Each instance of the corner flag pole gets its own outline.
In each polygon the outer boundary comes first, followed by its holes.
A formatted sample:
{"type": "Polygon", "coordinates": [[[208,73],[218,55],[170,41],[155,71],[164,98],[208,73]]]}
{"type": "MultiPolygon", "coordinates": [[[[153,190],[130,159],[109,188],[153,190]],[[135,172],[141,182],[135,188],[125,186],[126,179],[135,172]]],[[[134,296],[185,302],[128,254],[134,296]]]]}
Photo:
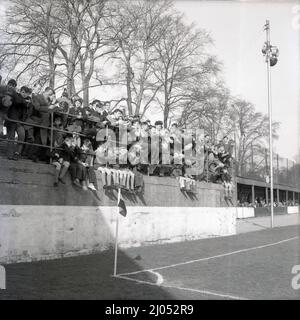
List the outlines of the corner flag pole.
{"type": "Polygon", "coordinates": [[[273,188],[274,190],[273,171],[273,142],[272,131],[273,133],[272,126],[272,110],[271,89],[271,80],[270,59],[271,52],[270,47],[270,24],[268,19],[266,22],[266,37],[267,51],[266,56],[267,72],[267,76],[268,98],[268,106],[269,128],[269,150],[270,158],[269,162],[270,166],[270,190],[271,222],[271,228],[275,227],[274,226],[274,195],[273,188]]]}
{"type": "MultiPolygon", "coordinates": [[[[119,220],[119,210],[120,210],[119,206],[117,206],[117,210],[116,221],[115,241],[115,248],[114,265],[114,274],[112,275],[116,276],[117,274],[117,267],[118,249],[118,238],[119,220]]],[[[122,189],[118,188],[118,203],[119,205],[121,194],[121,190],[122,189]]]]}

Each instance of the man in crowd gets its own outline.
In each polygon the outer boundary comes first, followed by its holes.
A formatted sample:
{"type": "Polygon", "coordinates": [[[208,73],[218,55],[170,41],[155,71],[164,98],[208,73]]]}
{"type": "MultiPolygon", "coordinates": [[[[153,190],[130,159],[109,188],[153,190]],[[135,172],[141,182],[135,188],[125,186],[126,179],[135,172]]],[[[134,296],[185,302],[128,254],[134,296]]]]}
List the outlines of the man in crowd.
{"type": "MultiPolygon", "coordinates": [[[[33,95],[32,100],[33,107],[32,114],[27,121],[27,122],[45,127],[50,127],[50,114],[56,107],[54,104],[56,100],[55,96],[55,92],[51,87],[47,87],[42,94],[33,95]]],[[[44,128],[39,128],[41,129],[37,130],[38,133],[36,142],[40,143],[45,146],[47,145],[48,137],[48,129],[44,128]]],[[[36,160],[46,154],[46,150],[41,150],[37,153],[36,149],[31,156],[33,160],[37,161],[36,160]]],[[[30,127],[28,131],[28,141],[33,142],[35,141],[34,134],[34,128],[30,127]]]]}
{"type": "MultiPolygon", "coordinates": [[[[28,98],[30,97],[31,93],[31,89],[25,86],[20,89],[20,93],[15,93],[13,103],[9,109],[7,113],[8,119],[19,121],[24,121],[24,114],[27,109],[28,98]]],[[[25,129],[23,124],[7,120],[5,124],[7,128],[7,137],[10,141],[15,139],[16,132],[19,140],[17,141],[24,142],[25,138],[25,129]]],[[[21,154],[23,148],[23,144],[21,143],[16,146],[13,142],[9,142],[7,151],[8,159],[14,160],[18,160],[21,154]]]]}

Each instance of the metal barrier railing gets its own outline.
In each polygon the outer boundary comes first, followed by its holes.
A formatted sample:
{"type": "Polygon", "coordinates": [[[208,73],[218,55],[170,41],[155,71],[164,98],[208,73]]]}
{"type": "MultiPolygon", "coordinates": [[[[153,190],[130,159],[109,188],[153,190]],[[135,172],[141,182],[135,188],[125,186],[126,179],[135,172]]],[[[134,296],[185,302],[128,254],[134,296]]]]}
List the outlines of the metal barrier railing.
{"type": "MultiPolygon", "coordinates": [[[[54,135],[54,131],[63,133],[67,134],[71,134],[74,132],[66,130],[58,129],[54,127],[54,114],[61,114],[66,115],[70,117],[79,118],[75,115],[72,115],[55,111],[50,114],[50,127],[45,126],[30,122],[12,119],[7,117],[5,117],[5,121],[22,125],[27,125],[25,126],[31,127],[48,130],[50,131],[50,145],[47,145],[29,142],[12,139],[2,138],[0,136],[0,141],[4,141],[5,142],[19,144],[28,145],[45,148],[50,149],[50,152],[52,152],[54,148],[53,141],[54,135]]],[[[75,132],[77,136],[88,138],[89,136],[79,133],[75,132]]],[[[56,150],[62,150],[61,148],[55,147],[56,150]]]]}

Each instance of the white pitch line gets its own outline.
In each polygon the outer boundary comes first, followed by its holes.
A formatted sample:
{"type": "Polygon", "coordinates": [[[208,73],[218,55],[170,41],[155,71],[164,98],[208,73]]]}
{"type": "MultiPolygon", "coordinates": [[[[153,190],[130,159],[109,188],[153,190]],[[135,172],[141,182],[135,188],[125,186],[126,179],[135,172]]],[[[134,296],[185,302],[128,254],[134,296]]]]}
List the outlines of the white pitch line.
{"type": "Polygon", "coordinates": [[[173,289],[188,291],[202,294],[207,295],[215,296],[225,298],[236,300],[249,300],[246,298],[240,297],[231,295],[214,292],[205,290],[200,290],[191,288],[181,287],[172,286],[168,285],[164,285],[136,279],[134,279],[124,276],[120,275],[116,275],[115,277],[121,279],[132,281],[140,284],[144,284],[154,286],[166,288],[173,289]]]}
{"type": "Polygon", "coordinates": [[[209,257],[197,259],[179,263],[169,265],[161,267],[136,271],[135,272],[125,273],[120,274],[117,276],[121,276],[132,275],[137,274],[145,272],[151,272],[159,270],[167,269],[190,264],[198,262],[211,260],[214,259],[232,255],[256,250],[274,246],[279,245],[279,244],[299,239],[298,235],[297,237],[290,238],[276,242],[269,244],[253,247],[239,250],[226,253],[209,257]]]}
{"type": "Polygon", "coordinates": [[[160,285],[159,286],[163,284],[164,280],[163,276],[159,273],[151,270],[152,271],[148,271],[153,274],[157,277],[156,285],[160,285]]]}

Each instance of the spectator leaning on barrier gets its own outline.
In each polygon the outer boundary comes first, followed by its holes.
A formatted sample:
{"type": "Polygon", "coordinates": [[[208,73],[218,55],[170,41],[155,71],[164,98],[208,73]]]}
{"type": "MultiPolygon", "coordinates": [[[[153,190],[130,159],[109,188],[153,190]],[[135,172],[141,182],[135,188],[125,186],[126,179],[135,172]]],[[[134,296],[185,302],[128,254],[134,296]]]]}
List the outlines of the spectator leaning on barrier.
{"type": "MultiPolygon", "coordinates": [[[[55,96],[55,92],[52,88],[48,87],[44,90],[43,94],[39,94],[33,95],[32,99],[33,109],[32,114],[27,122],[38,125],[46,127],[50,127],[50,114],[56,107],[54,104],[56,100],[55,96]]],[[[42,128],[36,130],[38,133],[35,140],[34,133],[34,127],[30,127],[28,131],[28,137],[29,141],[33,142],[40,143],[46,147],[48,140],[48,129],[42,128]]],[[[46,151],[45,149],[41,149],[37,152],[36,148],[31,156],[34,161],[37,161],[38,158],[44,158],[46,151]]]]}
{"type": "MultiPolygon", "coordinates": [[[[50,113],[56,106],[54,105],[55,101],[55,92],[52,88],[48,87],[47,87],[43,93],[44,94],[38,94],[33,96],[32,102],[34,107],[35,121],[35,123],[45,127],[49,127],[50,123],[50,113]]],[[[48,144],[47,143],[48,135],[48,130],[43,128],[40,129],[40,133],[41,143],[44,145],[48,144]]]]}
{"type": "MultiPolygon", "coordinates": [[[[7,113],[8,120],[9,119],[18,121],[22,121],[27,108],[27,101],[31,94],[31,89],[25,86],[20,89],[20,93],[15,93],[14,98],[13,104],[9,109],[7,113]]],[[[7,128],[7,136],[9,140],[15,140],[15,135],[17,132],[18,141],[24,142],[25,138],[25,129],[23,124],[22,124],[7,120],[5,124],[7,128]]],[[[9,142],[7,151],[8,159],[14,160],[18,160],[21,154],[23,148],[23,144],[19,143],[16,149],[14,142],[9,142]]]]}

